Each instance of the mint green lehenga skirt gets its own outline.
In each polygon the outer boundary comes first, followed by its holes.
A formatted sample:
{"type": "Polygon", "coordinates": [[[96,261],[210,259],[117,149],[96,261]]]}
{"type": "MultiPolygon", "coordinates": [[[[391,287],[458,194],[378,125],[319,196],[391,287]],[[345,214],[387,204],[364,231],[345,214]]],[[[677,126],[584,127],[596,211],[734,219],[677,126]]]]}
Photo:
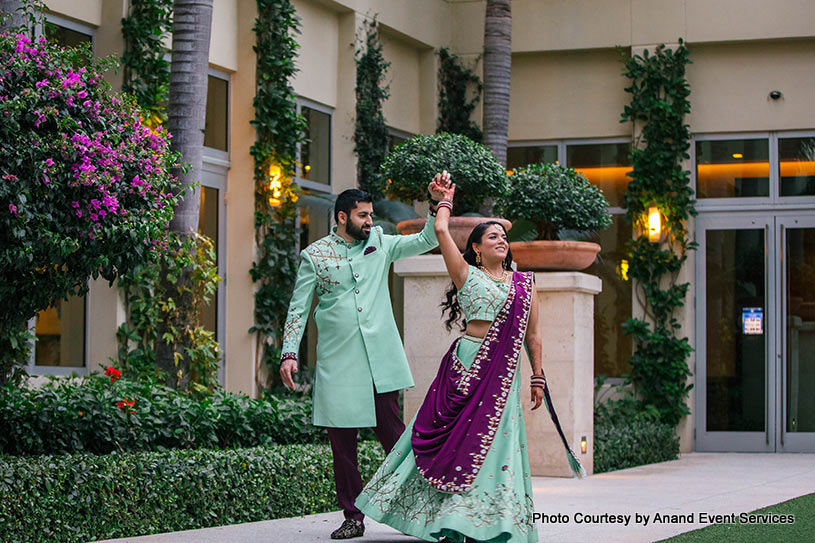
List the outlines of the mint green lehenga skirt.
{"type": "MultiPolygon", "coordinates": [[[[356,504],[365,515],[400,531],[427,541],[436,541],[444,535],[460,543],[466,536],[481,542],[516,542],[533,543],[538,541],[537,531],[531,519],[534,508],[524,420],[520,400],[520,371],[517,370],[497,433],[485,461],[470,490],[460,493],[447,493],[439,491],[428,484],[417,469],[411,446],[412,421],[384,462],[356,500],[356,504]]],[[[465,337],[459,343],[456,353],[464,365],[470,367],[480,344],[465,337]]]]}

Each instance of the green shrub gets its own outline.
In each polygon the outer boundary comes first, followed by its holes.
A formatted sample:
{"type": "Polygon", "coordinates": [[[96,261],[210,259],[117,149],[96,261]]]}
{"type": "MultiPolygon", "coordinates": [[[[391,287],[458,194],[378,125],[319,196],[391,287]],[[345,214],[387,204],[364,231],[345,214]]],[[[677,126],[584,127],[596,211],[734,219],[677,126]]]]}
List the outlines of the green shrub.
{"type": "Polygon", "coordinates": [[[217,273],[216,256],[211,239],[197,233],[190,235],[169,233],[166,249],[157,260],[141,264],[134,271],[120,275],[118,282],[125,299],[128,318],[117,330],[118,350],[117,368],[139,380],[162,382],[172,387],[199,394],[212,393],[218,386],[217,375],[220,356],[218,345],[213,333],[202,326],[202,313],[216,293],[219,280],[217,273]],[[177,362],[178,371],[172,374],[158,368],[156,350],[160,329],[165,331],[164,341],[174,345],[174,351],[183,355],[177,362]],[[162,268],[166,272],[162,278],[162,268]]]}
{"type": "MultiPolygon", "coordinates": [[[[17,542],[40,541],[74,542],[176,531],[324,512],[337,509],[330,446],[314,444],[261,447],[226,451],[200,450],[114,454],[99,456],[82,454],[61,456],[19,457],[0,456],[0,540],[17,542]]],[[[360,467],[364,479],[368,479],[385,458],[379,444],[361,443],[359,449],[360,467]]]]}
{"type": "Polygon", "coordinates": [[[635,420],[628,423],[607,424],[595,424],[594,433],[594,473],[599,473],[670,460],[678,459],[679,447],[679,438],[675,435],[673,426],[653,420],[635,420]]]}
{"type": "Polygon", "coordinates": [[[425,200],[427,196],[427,187],[435,174],[444,170],[450,171],[452,181],[457,187],[454,212],[458,215],[470,212],[478,212],[488,198],[499,198],[506,188],[506,172],[488,148],[471,140],[463,135],[442,133],[434,135],[419,135],[398,146],[388,154],[382,165],[383,176],[390,181],[387,191],[391,197],[408,202],[425,200]]]}
{"type": "Polygon", "coordinates": [[[608,210],[609,205],[601,190],[589,182],[586,177],[572,169],[555,164],[529,164],[508,177],[508,189],[498,201],[497,211],[515,223],[521,220],[533,223],[537,231],[537,239],[546,240],[556,240],[560,231],[566,229],[582,231],[591,231],[602,230],[611,225],[611,216],[608,210]]]}
{"type": "Polygon", "coordinates": [[[32,390],[7,386],[0,389],[0,452],[13,455],[88,452],[102,454],[118,451],[158,451],[172,449],[249,447],[271,443],[306,443],[325,440],[325,430],[311,425],[311,402],[309,397],[285,398],[274,396],[259,400],[221,391],[200,399],[193,398],[165,386],[121,379],[114,382],[102,376],[75,379],[53,379],[40,389],[32,390]]]}
{"type": "Polygon", "coordinates": [[[594,472],[599,473],[647,464],[677,459],[679,451],[679,439],[675,434],[673,426],[660,422],[659,411],[652,405],[646,404],[636,397],[629,386],[621,385],[614,385],[600,393],[607,377],[601,375],[597,377],[595,388],[594,415],[594,472]]]}

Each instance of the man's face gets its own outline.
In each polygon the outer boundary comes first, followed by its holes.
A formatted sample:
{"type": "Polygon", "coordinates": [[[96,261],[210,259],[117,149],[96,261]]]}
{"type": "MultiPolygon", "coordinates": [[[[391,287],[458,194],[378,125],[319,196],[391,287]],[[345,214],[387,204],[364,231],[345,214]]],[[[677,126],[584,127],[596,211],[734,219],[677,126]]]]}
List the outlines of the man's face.
{"type": "Polygon", "coordinates": [[[356,239],[363,241],[368,239],[373,222],[373,210],[371,202],[357,202],[356,207],[351,210],[346,222],[346,233],[356,239]]]}

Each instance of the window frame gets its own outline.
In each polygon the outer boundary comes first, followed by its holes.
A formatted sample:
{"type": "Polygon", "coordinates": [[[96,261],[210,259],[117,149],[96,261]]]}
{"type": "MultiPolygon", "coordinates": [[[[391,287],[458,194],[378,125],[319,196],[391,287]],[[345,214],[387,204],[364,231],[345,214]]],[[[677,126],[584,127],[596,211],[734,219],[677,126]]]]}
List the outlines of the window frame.
{"type": "MultiPolygon", "coordinates": [[[[80,23],[62,16],[50,13],[43,13],[46,22],[63,27],[69,30],[89,36],[91,39],[91,53],[93,58],[97,58],[95,50],[96,45],[95,32],[95,27],[84,23],[80,23]]],[[[42,37],[44,34],[43,26],[38,22],[34,28],[36,38],[42,37]]]]}
{"type": "MultiPolygon", "coordinates": [[[[90,293],[90,289],[83,297],[84,306],[83,311],[83,345],[82,366],[44,366],[36,365],[36,339],[32,338],[29,342],[29,356],[25,369],[29,376],[69,376],[73,374],[85,376],[89,374],[88,363],[88,354],[90,346],[90,336],[88,332],[88,321],[90,305],[89,303],[90,293]]],[[[36,328],[36,315],[27,321],[28,332],[35,336],[36,328]]]]}
{"type": "Polygon", "coordinates": [[[230,109],[232,94],[232,88],[231,75],[227,72],[210,67],[209,66],[207,75],[218,79],[225,80],[227,84],[227,95],[226,128],[226,151],[211,147],[203,146],[205,152],[204,154],[211,163],[224,165],[229,169],[230,159],[230,151],[232,147],[231,135],[230,109]]]}
{"type": "MultiPolygon", "coordinates": [[[[631,145],[631,137],[608,137],[606,138],[584,138],[568,139],[562,140],[562,152],[560,146],[558,150],[559,162],[568,168],[572,166],[568,162],[567,147],[570,145],[589,145],[618,144],[625,143],[631,145]]],[[[626,211],[622,206],[609,206],[609,212],[613,215],[621,214],[624,215],[626,211]]]]}
{"type": "MultiPolygon", "coordinates": [[[[225,385],[226,335],[226,314],[227,276],[226,272],[227,254],[227,209],[226,209],[228,177],[231,165],[228,152],[208,147],[203,147],[202,166],[203,171],[211,174],[217,180],[213,181],[205,176],[201,176],[201,186],[218,189],[218,241],[216,249],[218,257],[217,272],[221,280],[216,291],[215,299],[217,304],[216,321],[216,340],[219,345],[220,356],[218,374],[218,380],[221,385],[225,385]]],[[[231,148],[227,143],[227,149],[231,148]]]]}
{"type": "Polygon", "coordinates": [[[815,137],[815,130],[795,130],[787,131],[740,132],[693,134],[690,152],[691,176],[691,182],[695,207],[699,212],[718,211],[740,211],[763,210],[770,208],[783,211],[789,209],[815,209],[815,195],[795,196],[780,196],[779,154],[778,139],[804,137],[815,137]],[[696,193],[697,188],[696,169],[696,141],[703,141],[740,140],[742,139],[766,139],[769,146],[769,179],[770,189],[768,197],[731,198],[697,198],[696,193]]]}
{"type": "Polygon", "coordinates": [[[779,140],[791,138],[811,138],[815,139],[815,130],[796,130],[794,131],[778,131],[770,133],[771,139],[771,154],[774,150],[776,161],[775,170],[773,171],[771,162],[771,174],[770,179],[773,184],[773,174],[776,177],[774,185],[778,195],[775,204],[783,206],[784,205],[798,207],[809,204],[815,207],[815,195],[780,196],[780,184],[781,180],[780,171],[780,155],[779,140]]]}
{"type": "Polygon", "coordinates": [[[689,153],[690,157],[690,178],[694,204],[699,211],[710,210],[730,210],[760,207],[766,207],[774,203],[777,199],[778,190],[774,183],[773,169],[778,167],[777,148],[773,143],[770,132],[748,132],[744,133],[722,133],[696,134],[692,135],[689,153]],[[768,151],[769,173],[769,195],[765,197],[699,198],[697,194],[697,157],[696,146],[697,142],[712,141],[753,140],[760,140],[765,138],[769,147],[768,151]]]}
{"type": "Polygon", "coordinates": [[[328,183],[321,183],[302,178],[300,174],[302,165],[301,156],[301,145],[299,142],[296,147],[296,159],[297,165],[295,169],[295,174],[294,181],[301,187],[309,189],[318,192],[329,193],[333,192],[333,120],[334,109],[328,106],[301,96],[296,97],[296,111],[298,115],[302,115],[302,108],[306,107],[328,115],[329,121],[328,164],[328,183]]]}

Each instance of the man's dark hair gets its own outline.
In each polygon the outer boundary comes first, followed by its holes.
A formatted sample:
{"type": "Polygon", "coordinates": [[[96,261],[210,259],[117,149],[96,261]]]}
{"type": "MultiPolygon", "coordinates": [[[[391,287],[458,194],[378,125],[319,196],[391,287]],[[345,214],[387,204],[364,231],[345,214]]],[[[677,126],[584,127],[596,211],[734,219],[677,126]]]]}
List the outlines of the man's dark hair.
{"type": "Polygon", "coordinates": [[[360,189],[347,189],[339,194],[337,197],[334,208],[334,219],[338,224],[338,215],[340,211],[345,212],[347,216],[350,216],[351,211],[356,207],[358,202],[365,202],[372,203],[372,198],[370,194],[360,189]]]}

